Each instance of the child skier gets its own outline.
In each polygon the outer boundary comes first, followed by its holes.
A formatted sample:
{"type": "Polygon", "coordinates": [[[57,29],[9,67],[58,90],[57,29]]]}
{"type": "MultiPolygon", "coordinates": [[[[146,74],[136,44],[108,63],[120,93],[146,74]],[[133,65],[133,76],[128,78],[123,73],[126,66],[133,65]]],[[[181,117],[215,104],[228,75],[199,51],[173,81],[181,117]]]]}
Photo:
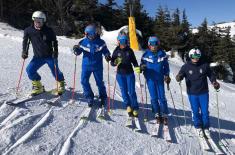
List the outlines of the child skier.
{"type": "Polygon", "coordinates": [[[189,102],[190,102],[193,115],[193,122],[197,132],[200,137],[203,133],[203,130],[206,136],[210,136],[209,129],[210,125],[209,118],[209,112],[208,110],[209,106],[208,104],[209,100],[207,76],[210,80],[216,90],[218,90],[220,87],[219,83],[217,82],[215,77],[208,64],[201,61],[200,62],[201,55],[201,51],[198,49],[192,49],[189,51],[189,55],[190,61],[183,65],[180,70],[176,78],[177,81],[180,82],[185,78],[186,83],[189,102]]]}
{"type": "Polygon", "coordinates": [[[43,12],[39,11],[35,11],[32,16],[33,24],[33,25],[28,27],[24,30],[23,45],[22,58],[24,59],[28,58],[28,50],[29,42],[33,43],[32,44],[34,55],[32,59],[28,65],[26,69],[26,71],[30,80],[32,80],[32,84],[33,86],[31,95],[37,95],[43,92],[44,92],[44,88],[40,81],[42,77],[38,74],[37,70],[45,64],[47,64],[49,67],[55,79],[58,80],[58,94],[62,94],[65,90],[65,85],[63,73],[60,70],[58,66],[58,44],[55,33],[54,32],[51,28],[46,25],[46,16],[43,12]],[[59,79],[56,79],[56,73],[57,74],[57,78],[59,79]]]}
{"type": "Polygon", "coordinates": [[[82,69],[81,78],[81,82],[83,89],[85,98],[88,100],[88,106],[92,107],[94,100],[94,94],[91,88],[89,81],[91,74],[93,73],[96,83],[98,87],[100,103],[100,106],[105,106],[106,101],[107,97],[106,89],[103,80],[103,62],[102,55],[104,55],[106,60],[106,61],[110,61],[111,59],[110,53],[105,43],[99,36],[97,33],[97,29],[95,25],[93,24],[89,24],[85,29],[85,35],[86,37],[79,42],[78,45],[74,45],[73,49],[75,55],[79,55],[83,52],[82,69]]]}
{"type": "Polygon", "coordinates": [[[167,124],[167,117],[169,112],[168,109],[167,101],[165,95],[164,85],[164,81],[168,84],[169,84],[171,80],[169,76],[169,67],[168,60],[167,56],[165,52],[159,48],[160,43],[159,39],[155,36],[151,36],[148,40],[148,45],[149,49],[145,51],[141,59],[141,63],[140,67],[143,72],[144,76],[146,80],[150,95],[151,99],[152,111],[155,115],[155,117],[157,121],[157,123],[164,122],[164,124],[167,124]]]}
{"type": "Polygon", "coordinates": [[[137,61],[133,51],[128,45],[128,39],[126,35],[124,34],[119,34],[117,38],[119,44],[115,49],[112,55],[111,65],[113,66],[117,66],[117,71],[116,78],[120,88],[122,94],[123,102],[124,103],[127,110],[128,115],[131,117],[131,116],[138,117],[138,111],[139,107],[138,105],[137,98],[135,90],[135,77],[132,65],[134,65],[135,69],[134,67],[135,72],[140,73],[140,68],[137,61]]]}

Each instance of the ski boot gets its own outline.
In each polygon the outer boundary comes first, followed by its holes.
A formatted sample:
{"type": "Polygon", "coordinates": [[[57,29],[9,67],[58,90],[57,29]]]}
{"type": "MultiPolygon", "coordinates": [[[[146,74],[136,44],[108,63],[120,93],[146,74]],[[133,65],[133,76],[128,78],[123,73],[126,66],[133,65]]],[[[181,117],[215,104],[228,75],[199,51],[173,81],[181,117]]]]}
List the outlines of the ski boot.
{"type": "Polygon", "coordinates": [[[162,116],[157,113],[155,115],[156,123],[159,124],[163,122],[163,120],[162,116]]]}
{"type": "Polygon", "coordinates": [[[106,98],[102,97],[98,100],[100,101],[99,104],[99,108],[105,107],[106,103],[106,98]]]}
{"type": "Polygon", "coordinates": [[[168,118],[167,114],[164,114],[162,118],[162,122],[164,125],[168,125],[168,118]]]}
{"type": "Polygon", "coordinates": [[[197,134],[200,138],[201,138],[205,137],[204,136],[202,128],[197,128],[195,129],[197,134]]]}
{"type": "Polygon", "coordinates": [[[92,99],[87,99],[88,105],[88,107],[92,107],[94,103],[94,100],[92,99]]]}
{"type": "Polygon", "coordinates": [[[133,110],[132,115],[133,113],[133,117],[138,117],[138,111],[137,110],[133,110]]]}
{"type": "Polygon", "coordinates": [[[59,81],[58,84],[58,95],[62,95],[65,91],[65,81],[59,81]]]}
{"type": "Polygon", "coordinates": [[[45,92],[44,87],[44,85],[43,87],[40,81],[32,81],[32,90],[31,95],[34,96],[38,95],[44,92],[45,92]]]}
{"type": "Polygon", "coordinates": [[[128,116],[131,117],[133,116],[132,109],[129,105],[127,108],[127,110],[128,116]]]}
{"type": "Polygon", "coordinates": [[[204,134],[208,140],[209,138],[210,140],[211,136],[209,129],[204,129],[204,134]]]}

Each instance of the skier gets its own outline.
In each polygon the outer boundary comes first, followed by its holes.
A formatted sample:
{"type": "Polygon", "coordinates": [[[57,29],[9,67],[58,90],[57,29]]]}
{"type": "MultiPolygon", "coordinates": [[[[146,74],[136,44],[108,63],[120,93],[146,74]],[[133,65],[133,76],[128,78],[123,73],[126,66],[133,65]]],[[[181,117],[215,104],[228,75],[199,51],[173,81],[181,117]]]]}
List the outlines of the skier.
{"type": "Polygon", "coordinates": [[[189,55],[190,61],[183,65],[180,70],[176,77],[176,81],[180,82],[185,78],[187,89],[188,98],[191,105],[192,112],[193,116],[193,122],[197,132],[200,137],[203,133],[203,130],[206,136],[210,136],[209,127],[210,127],[209,116],[209,110],[208,112],[209,104],[209,100],[207,76],[210,80],[216,90],[220,89],[220,85],[216,80],[215,76],[211,70],[208,64],[201,61],[201,51],[198,49],[194,48],[189,51],[189,55]]]}
{"type": "Polygon", "coordinates": [[[148,45],[149,49],[146,50],[141,59],[141,63],[140,67],[143,72],[144,76],[146,80],[150,95],[151,99],[152,111],[154,114],[157,121],[157,124],[162,123],[167,124],[168,122],[168,112],[169,114],[167,102],[165,95],[164,85],[164,81],[168,84],[170,83],[171,79],[169,75],[170,70],[169,69],[168,58],[165,52],[159,47],[160,43],[159,39],[155,36],[150,36],[148,40],[148,45]]]}
{"type": "Polygon", "coordinates": [[[132,65],[134,66],[134,69],[136,73],[140,74],[140,68],[136,59],[135,55],[133,51],[128,45],[128,39],[126,35],[124,34],[119,34],[117,38],[118,42],[118,46],[115,49],[112,55],[111,64],[113,66],[117,66],[117,71],[116,78],[120,88],[122,94],[123,102],[124,103],[127,110],[127,112],[130,117],[135,116],[133,117],[138,117],[138,111],[139,107],[135,90],[135,77],[132,65]]]}
{"type": "Polygon", "coordinates": [[[37,95],[45,91],[44,87],[40,81],[41,80],[41,76],[37,72],[39,68],[46,64],[48,65],[55,79],[58,80],[58,92],[57,92],[60,96],[65,90],[65,85],[63,73],[60,70],[58,66],[58,44],[55,33],[54,32],[51,28],[46,25],[46,16],[43,12],[39,11],[35,11],[32,15],[33,24],[25,29],[24,32],[23,41],[23,45],[22,58],[24,59],[28,58],[28,50],[29,42],[33,43],[32,44],[34,55],[32,59],[28,65],[26,69],[27,74],[30,80],[32,80],[32,86],[33,84],[31,95],[37,95]]]}
{"type": "Polygon", "coordinates": [[[97,32],[97,28],[96,28],[95,24],[89,24],[85,29],[85,35],[86,37],[80,41],[77,45],[74,45],[73,49],[75,55],[79,55],[83,52],[82,68],[81,79],[82,88],[83,86],[84,95],[88,102],[88,106],[90,107],[93,105],[94,101],[94,94],[91,88],[89,81],[91,74],[93,73],[96,83],[98,87],[100,103],[100,107],[105,106],[107,97],[106,89],[103,80],[103,62],[102,55],[104,55],[107,62],[111,60],[110,52],[109,51],[107,47],[105,42],[101,39],[97,32]]]}

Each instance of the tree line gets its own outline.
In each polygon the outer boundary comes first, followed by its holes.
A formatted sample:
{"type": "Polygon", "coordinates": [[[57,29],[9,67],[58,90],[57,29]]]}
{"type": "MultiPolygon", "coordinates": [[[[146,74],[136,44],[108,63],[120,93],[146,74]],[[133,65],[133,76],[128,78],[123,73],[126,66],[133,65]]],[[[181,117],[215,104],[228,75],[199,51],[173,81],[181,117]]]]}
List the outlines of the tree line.
{"type": "MultiPolygon", "coordinates": [[[[183,59],[187,59],[187,53],[191,48],[196,47],[203,51],[203,59],[208,62],[218,62],[219,65],[215,68],[219,79],[225,79],[229,73],[226,68],[228,64],[234,73],[233,78],[233,82],[235,82],[235,45],[230,36],[230,28],[224,29],[223,30],[218,27],[208,28],[208,24],[206,18],[198,28],[198,33],[192,33],[191,27],[186,14],[186,10],[180,10],[177,8],[171,12],[167,7],[157,6],[156,14],[155,17],[151,17],[143,7],[141,0],[131,0],[134,1],[134,8],[131,13],[135,16],[136,26],[142,33],[143,37],[139,39],[140,43],[144,49],[147,45],[147,40],[149,36],[154,34],[160,38],[162,48],[167,51],[178,51],[180,55],[183,59]]],[[[0,0],[0,21],[6,22],[15,27],[21,29],[23,29],[32,23],[31,17],[33,12],[36,10],[41,10],[45,12],[47,16],[47,24],[54,28],[54,29],[58,35],[62,35],[78,37],[82,37],[84,32],[84,27],[89,23],[97,23],[102,26],[107,30],[115,30],[125,25],[128,25],[128,18],[130,14],[130,0],[125,0],[122,5],[118,5],[115,0],[108,0],[103,4],[96,0],[23,0],[19,1],[15,0],[0,0]]]]}

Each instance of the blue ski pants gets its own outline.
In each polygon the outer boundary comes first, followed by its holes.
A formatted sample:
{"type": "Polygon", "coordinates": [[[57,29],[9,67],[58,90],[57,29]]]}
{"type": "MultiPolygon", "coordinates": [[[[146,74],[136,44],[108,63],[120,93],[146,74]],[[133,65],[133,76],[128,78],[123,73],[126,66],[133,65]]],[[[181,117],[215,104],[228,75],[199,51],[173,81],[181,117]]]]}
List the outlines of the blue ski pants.
{"type": "Polygon", "coordinates": [[[165,96],[164,81],[153,81],[152,79],[148,79],[147,82],[147,84],[149,91],[151,99],[152,110],[154,114],[159,113],[157,114],[163,115],[161,114],[166,115],[169,113],[166,97],[165,96]]]}
{"type": "Polygon", "coordinates": [[[193,115],[193,121],[195,128],[205,128],[203,129],[209,128],[210,124],[209,119],[209,109],[208,111],[209,105],[209,94],[207,93],[203,93],[205,94],[196,95],[192,95],[188,94],[188,97],[190,102],[193,115]]]}
{"type": "Polygon", "coordinates": [[[63,73],[60,70],[58,66],[58,61],[57,59],[49,58],[36,58],[34,56],[28,65],[26,69],[27,74],[30,80],[37,81],[41,80],[41,76],[39,75],[37,71],[45,64],[47,64],[49,67],[51,71],[51,72],[55,79],[56,79],[55,69],[54,64],[56,65],[56,69],[58,77],[58,81],[63,81],[64,79],[63,73]]]}
{"type": "Polygon", "coordinates": [[[136,93],[135,88],[135,77],[134,73],[130,73],[132,74],[118,74],[116,75],[117,81],[119,85],[122,95],[124,106],[126,107],[130,106],[133,110],[137,110],[139,109],[139,105],[138,105],[136,93]]]}
{"type": "Polygon", "coordinates": [[[82,69],[81,78],[81,82],[83,89],[85,98],[90,99],[88,100],[93,100],[94,98],[94,94],[91,88],[91,86],[89,82],[90,77],[92,73],[93,73],[95,81],[96,81],[96,84],[98,88],[99,94],[99,98],[101,98],[106,99],[107,97],[106,89],[103,81],[103,69],[93,71],[91,70],[86,69],[82,69]]]}

